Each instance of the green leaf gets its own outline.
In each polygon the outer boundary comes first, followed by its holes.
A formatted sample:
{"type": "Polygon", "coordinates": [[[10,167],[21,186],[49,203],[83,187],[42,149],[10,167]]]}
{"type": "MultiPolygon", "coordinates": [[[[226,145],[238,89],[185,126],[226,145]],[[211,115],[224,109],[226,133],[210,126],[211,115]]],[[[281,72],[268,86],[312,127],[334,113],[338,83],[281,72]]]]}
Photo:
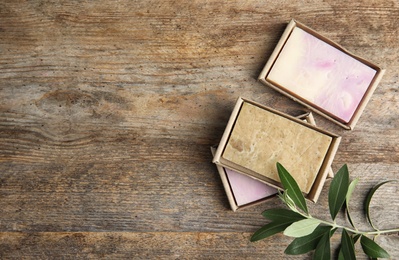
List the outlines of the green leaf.
{"type": "Polygon", "coordinates": [[[343,254],[342,249],[340,249],[338,256],[338,260],[345,260],[345,258],[343,254]]]}
{"type": "Polygon", "coordinates": [[[350,184],[348,188],[348,190],[346,196],[346,211],[348,219],[350,223],[353,227],[355,227],[354,224],[350,215],[349,204],[350,199],[355,188],[355,187],[360,179],[356,178],[350,184]]]}
{"type": "MultiPolygon", "coordinates": [[[[345,259],[342,249],[342,245],[339,251],[338,258],[338,260],[345,260],[345,259]]],[[[360,237],[361,235],[358,234],[354,236],[352,240],[353,242],[354,240],[354,245],[360,237]]]]}
{"type": "Polygon", "coordinates": [[[357,178],[353,180],[348,187],[348,190],[346,196],[346,204],[348,204],[352,195],[353,192],[359,180],[359,178],[357,178]]]}
{"type": "Polygon", "coordinates": [[[328,196],[329,206],[331,216],[333,221],[341,208],[345,200],[347,194],[349,183],[349,174],[348,169],[346,164],[341,167],[341,168],[337,173],[331,183],[328,196]]]}
{"type": "Polygon", "coordinates": [[[314,254],[313,259],[330,260],[331,256],[330,241],[330,237],[329,232],[326,232],[322,237],[319,242],[317,246],[314,254]]]}
{"type": "Polygon", "coordinates": [[[251,241],[253,242],[256,241],[269,237],[285,230],[286,228],[292,224],[292,221],[286,221],[278,222],[280,221],[275,221],[270,223],[269,223],[264,226],[255,232],[252,236],[250,240],[251,241]]]}
{"type": "Polygon", "coordinates": [[[288,194],[288,190],[285,190],[282,194],[280,190],[278,191],[280,195],[278,195],[283,202],[292,210],[290,211],[297,212],[297,208],[294,201],[292,199],[288,194]]]}
{"type": "Polygon", "coordinates": [[[330,226],[318,226],[311,234],[299,238],[295,238],[291,243],[285,250],[285,254],[294,255],[298,255],[307,253],[313,250],[317,247],[317,245],[321,238],[325,233],[330,232],[331,228],[330,226]]]}
{"type": "Polygon", "coordinates": [[[293,223],[288,227],[284,230],[284,235],[292,237],[301,237],[306,236],[312,233],[317,227],[320,223],[320,220],[312,218],[308,219],[304,219],[293,223]]]}
{"type": "Polygon", "coordinates": [[[353,236],[353,241],[355,245],[356,243],[361,236],[360,234],[355,234],[357,235],[353,236]]]}
{"type": "Polygon", "coordinates": [[[306,218],[304,217],[298,213],[292,211],[288,209],[268,209],[270,210],[266,210],[262,213],[263,217],[272,221],[287,221],[287,222],[291,221],[291,223],[304,219],[306,218]]]}
{"type": "MultiPolygon", "coordinates": [[[[341,245],[339,249],[338,260],[345,260],[345,258],[343,254],[342,247],[341,245]]],[[[354,244],[355,244],[357,240],[358,240],[361,235],[357,235],[353,237],[354,244]]]]}
{"type": "Polygon", "coordinates": [[[341,245],[341,250],[345,260],[355,260],[356,258],[355,253],[354,244],[352,239],[345,229],[342,230],[341,245]]]}
{"type": "Polygon", "coordinates": [[[390,256],[387,251],[386,251],[375,242],[367,237],[366,236],[362,236],[360,240],[360,242],[364,252],[370,257],[373,258],[389,258],[390,256]]]}
{"type": "Polygon", "coordinates": [[[378,230],[373,224],[371,220],[369,209],[369,208],[371,201],[372,198],[374,194],[378,189],[379,188],[383,185],[387,183],[394,182],[396,182],[396,180],[390,180],[378,184],[371,189],[368,194],[365,201],[365,205],[366,217],[371,226],[376,230],[378,230]]]}
{"type": "Polygon", "coordinates": [[[296,206],[302,210],[308,215],[308,211],[305,199],[296,181],[295,180],[289,173],[281,164],[277,162],[277,168],[280,180],[285,190],[287,190],[288,195],[294,202],[296,206]]]}

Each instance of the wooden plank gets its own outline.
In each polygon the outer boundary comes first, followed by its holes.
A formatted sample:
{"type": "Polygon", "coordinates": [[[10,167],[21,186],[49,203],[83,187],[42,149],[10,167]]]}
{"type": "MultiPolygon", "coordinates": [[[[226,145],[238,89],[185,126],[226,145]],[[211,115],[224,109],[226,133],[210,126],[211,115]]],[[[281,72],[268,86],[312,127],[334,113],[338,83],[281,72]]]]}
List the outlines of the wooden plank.
{"type": "Polygon", "coordinates": [[[20,258],[70,258],[74,257],[79,258],[132,258],[136,259],[143,258],[163,258],[206,259],[213,258],[217,255],[224,259],[231,257],[235,257],[243,258],[248,257],[256,259],[266,256],[277,256],[282,254],[278,251],[284,250],[276,242],[281,240],[283,236],[278,239],[273,241],[269,248],[265,247],[265,243],[250,243],[248,237],[249,233],[192,233],[188,232],[180,233],[167,232],[129,233],[124,232],[88,233],[83,232],[73,233],[63,233],[59,232],[53,233],[11,233],[0,233],[0,255],[3,259],[15,257],[20,258]],[[250,249],[243,252],[242,247],[250,249]]]}
{"type": "MultiPolygon", "coordinates": [[[[30,259],[35,258],[64,258],[68,259],[85,258],[95,259],[102,258],[125,258],[134,259],[151,258],[174,259],[178,258],[189,259],[248,259],[280,258],[283,252],[292,239],[279,235],[274,238],[254,243],[249,242],[250,233],[212,232],[185,232],[181,233],[167,232],[147,232],[143,233],[127,232],[48,232],[29,233],[2,232],[0,236],[0,255],[1,259],[16,258],[30,259]]],[[[396,244],[399,238],[383,236],[378,239],[389,245],[388,249],[392,255],[399,253],[396,244]]],[[[336,253],[340,237],[334,234],[331,241],[332,247],[336,253]]],[[[356,247],[358,259],[367,259],[360,247],[356,247]]],[[[303,259],[311,256],[311,253],[299,256],[290,256],[290,259],[303,259]]]]}
{"type": "MultiPolygon", "coordinates": [[[[0,255],[2,259],[13,258],[98,258],[132,258],[136,259],[147,258],[156,258],[213,259],[216,255],[220,259],[239,258],[264,259],[264,257],[279,257],[286,247],[282,244],[289,242],[282,235],[276,236],[273,240],[254,243],[249,242],[249,233],[193,233],[189,232],[179,233],[148,232],[144,233],[108,232],[104,233],[70,232],[20,233],[12,232],[10,233],[0,233],[0,255]]],[[[339,238],[334,236],[332,241],[335,248],[339,238]]],[[[296,257],[291,255],[291,259],[300,259],[304,256],[296,257]]]]}

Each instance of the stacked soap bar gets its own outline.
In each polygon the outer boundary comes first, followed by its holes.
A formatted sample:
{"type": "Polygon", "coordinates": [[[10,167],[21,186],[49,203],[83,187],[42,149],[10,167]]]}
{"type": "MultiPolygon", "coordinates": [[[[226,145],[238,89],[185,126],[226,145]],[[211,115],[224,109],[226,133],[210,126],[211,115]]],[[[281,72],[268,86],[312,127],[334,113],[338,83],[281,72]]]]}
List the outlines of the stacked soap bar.
{"type": "Polygon", "coordinates": [[[293,174],[301,190],[306,193],[309,193],[312,186],[319,171],[332,141],[332,137],[274,113],[261,108],[250,103],[244,102],[242,106],[222,156],[226,160],[250,170],[276,182],[280,181],[277,173],[276,164],[278,161],[293,174]]]}
{"type": "Polygon", "coordinates": [[[277,193],[277,189],[270,186],[245,175],[239,173],[230,169],[224,168],[230,187],[236,203],[238,207],[252,203],[268,197],[273,195],[277,193]]]}
{"type": "MultiPolygon", "coordinates": [[[[277,189],[269,185],[248,176],[218,165],[217,167],[232,210],[234,211],[239,210],[256,205],[265,201],[277,194],[277,189]]],[[[307,113],[298,117],[298,118],[310,124],[315,125],[315,122],[312,113],[307,113]]],[[[328,177],[333,177],[333,173],[332,169],[329,169],[328,177]]],[[[213,155],[215,152],[215,148],[211,148],[213,155]]]]}
{"type": "Polygon", "coordinates": [[[300,28],[296,27],[293,30],[271,70],[267,76],[268,80],[280,86],[295,95],[303,98],[308,102],[312,103],[328,113],[347,123],[352,117],[376,74],[376,70],[355,59],[347,54],[337,49],[300,28]]]}
{"type": "MultiPolygon", "coordinates": [[[[278,193],[277,189],[255,179],[237,172],[233,170],[217,165],[217,168],[223,184],[226,194],[228,198],[231,209],[235,211],[256,205],[263,202],[278,193]]],[[[211,147],[212,154],[214,155],[216,149],[215,147],[211,147]]]]}

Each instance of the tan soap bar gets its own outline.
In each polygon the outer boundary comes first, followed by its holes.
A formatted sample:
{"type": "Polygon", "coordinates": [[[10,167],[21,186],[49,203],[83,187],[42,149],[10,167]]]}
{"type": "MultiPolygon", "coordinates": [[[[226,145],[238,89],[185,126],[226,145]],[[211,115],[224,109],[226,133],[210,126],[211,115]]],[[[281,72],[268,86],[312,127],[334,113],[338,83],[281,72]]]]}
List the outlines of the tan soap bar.
{"type": "Polygon", "coordinates": [[[297,182],[301,190],[308,194],[323,163],[323,162],[332,141],[332,137],[322,133],[286,118],[280,116],[244,101],[222,156],[223,158],[273,180],[280,182],[276,168],[276,163],[279,162],[288,170],[297,182]]]}

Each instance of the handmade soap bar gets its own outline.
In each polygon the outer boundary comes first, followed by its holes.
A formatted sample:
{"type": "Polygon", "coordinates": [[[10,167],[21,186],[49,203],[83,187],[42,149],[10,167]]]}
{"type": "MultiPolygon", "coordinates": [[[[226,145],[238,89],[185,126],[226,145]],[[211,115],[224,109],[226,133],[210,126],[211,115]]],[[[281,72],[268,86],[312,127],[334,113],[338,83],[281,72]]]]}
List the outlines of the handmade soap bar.
{"type": "Polygon", "coordinates": [[[225,171],[236,202],[238,207],[246,204],[254,202],[264,198],[268,197],[277,193],[277,189],[270,186],[245,175],[236,172],[229,169],[225,168],[225,171]]]}
{"type": "Polygon", "coordinates": [[[289,37],[266,78],[269,81],[278,85],[295,96],[302,98],[318,107],[340,120],[347,123],[349,122],[360,103],[377,71],[370,67],[323,41],[319,39],[300,28],[295,27],[289,37]]]}
{"type": "Polygon", "coordinates": [[[232,131],[222,156],[223,158],[273,180],[279,182],[279,178],[276,168],[276,162],[280,162],[294,177],[303,192],[308,193],[310,190],[319,171],[330,145],[332,141],[332,137],[289,119],[276,114],[252,104],[244,102],[239,113],[232,131]]]}

